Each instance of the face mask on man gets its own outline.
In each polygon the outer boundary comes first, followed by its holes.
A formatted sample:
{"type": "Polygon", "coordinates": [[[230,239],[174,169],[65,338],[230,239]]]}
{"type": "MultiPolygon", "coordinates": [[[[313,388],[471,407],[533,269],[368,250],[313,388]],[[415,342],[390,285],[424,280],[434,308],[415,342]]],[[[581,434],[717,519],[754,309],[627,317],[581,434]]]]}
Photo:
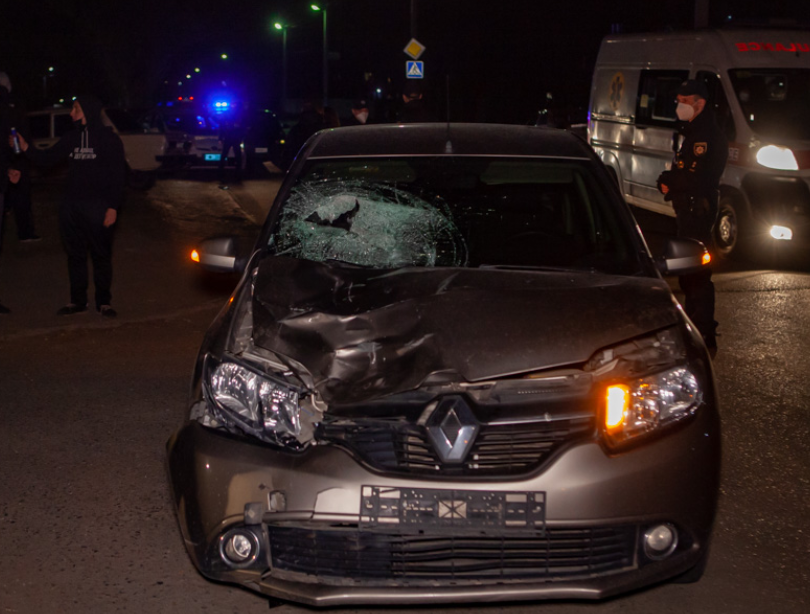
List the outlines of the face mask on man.
{"type": "Polygon", "coordinates": [[[695,113],[694,108],[690,105],[685,103],[679,102],[676,109],[676,114],[679,120],[684,121],[690,121],[694,117],[695,113]]]}

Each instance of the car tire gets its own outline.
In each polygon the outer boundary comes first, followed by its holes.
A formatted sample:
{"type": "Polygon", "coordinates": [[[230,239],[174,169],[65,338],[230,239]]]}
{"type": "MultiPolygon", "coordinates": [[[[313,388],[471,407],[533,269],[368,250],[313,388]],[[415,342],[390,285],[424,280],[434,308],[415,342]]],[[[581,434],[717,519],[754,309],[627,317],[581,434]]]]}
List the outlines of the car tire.
{"type": "Polygon", "coordinates": [[[707,565],[709,557],[709,547],[704,549],[704,550],[698,562],[692,567],[686,571],[672,579],[672,583],[679,584],[688,584],[698,582],[704,575],[707,565]]]}
{"type": "Polygon", "coordinates": [[[128,182],[130,187],[137,190],[148,190],[156,184],[157,174],[155,171],[141,171],[131,170],[129,174],[129,178],[128,182]]]}
{"type": "Polygon", "coordinates": [[[718,214],[714,229],[714,242],[715,252],[718,258],[723,259],[739,258],[744,255],[745,249],[746,233],[750,231],[747,217],[739,202],[729,195],[725,195],[720,198],[718,209],[718,214]]]}

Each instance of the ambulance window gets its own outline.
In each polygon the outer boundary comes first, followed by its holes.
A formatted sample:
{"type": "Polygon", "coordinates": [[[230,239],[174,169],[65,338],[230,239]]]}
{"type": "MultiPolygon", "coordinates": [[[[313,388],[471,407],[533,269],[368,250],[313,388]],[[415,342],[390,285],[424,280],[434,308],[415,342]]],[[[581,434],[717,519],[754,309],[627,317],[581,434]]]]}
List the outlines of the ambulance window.
{"type": "Polygon", "coordinates": [[[709,93],[709,103],[714,111],[717,124],[723,131],[726,137],[729,141],[733,141],[736,136],[736,130],[733,117],[721,82],[719,78],[715,73],[707,71],[698,71],[696,78],[704,82],[709,93]]]}
{"type": "Polygon", "coordinates": [[[677,105],[676,98],[676,92],[681,83],[688,78],[688,71],[650,71],[641,71],[641,73],[636,112],[636,124],[669,127],[673,127],[677,119],[675,111],[677,105]]]}

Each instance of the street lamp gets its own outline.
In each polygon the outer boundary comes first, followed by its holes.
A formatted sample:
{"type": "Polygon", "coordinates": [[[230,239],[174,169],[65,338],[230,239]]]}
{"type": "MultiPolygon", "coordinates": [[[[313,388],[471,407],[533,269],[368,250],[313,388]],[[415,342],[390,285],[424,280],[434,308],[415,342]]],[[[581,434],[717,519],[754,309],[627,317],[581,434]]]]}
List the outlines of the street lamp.
{"type": "Polygon", "coordinates": [[[282,45],[282,97],[281,95],[282,103],[282,110],[286,109],[287,95],[287,83],[288,79],[287,72],[287,26],[278,22],[274,23],[274,29],[282,31],[283,36],[282,45]]]}
{"type": "Polygon", "coordinates": [[[327,5],[311,4],[311,9],[317,12],[321,12],[323,16],[323,45],[322,68],[323,94],[323,106],[326,107],[328,103],[328,49],[327,26],[327,5]]]}

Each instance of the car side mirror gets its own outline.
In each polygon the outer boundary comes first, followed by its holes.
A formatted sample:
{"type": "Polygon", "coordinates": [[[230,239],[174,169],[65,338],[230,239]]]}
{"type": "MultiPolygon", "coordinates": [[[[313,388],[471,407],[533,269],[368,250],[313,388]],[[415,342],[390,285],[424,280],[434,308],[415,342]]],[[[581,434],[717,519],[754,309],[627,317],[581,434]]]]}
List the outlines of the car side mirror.
{"type": "Polygon", "coordinates": [[[711,261],[711,256],[704,244],[694,239],[682,238],[672,238],[666,244],[663,256],[656,261],[659,269],[663,275],[681,275],[697,273],[703,270],[711,261]]]}
{"type": "Polygon", "coordinates": [[[230,236],[208,238],[201,241],[198,247],[193,250],[191,256],[192,260],[199,263],[201,267],[209,271],[227,273],[242,272],[245,267],[250,253],[236,237],[230,236]]]}

